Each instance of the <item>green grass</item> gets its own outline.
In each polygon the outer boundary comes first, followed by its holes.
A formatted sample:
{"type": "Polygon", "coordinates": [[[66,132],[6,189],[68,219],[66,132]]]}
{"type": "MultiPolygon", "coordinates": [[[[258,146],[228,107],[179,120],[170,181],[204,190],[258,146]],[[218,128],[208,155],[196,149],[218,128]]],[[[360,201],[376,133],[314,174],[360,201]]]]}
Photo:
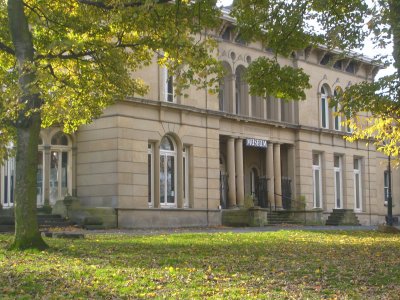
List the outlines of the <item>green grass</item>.
{"type": "Polygon", "coordinates": [[[387,235],[374,232],[320,232],[280,231],[275,232],[238,234],[234,233],[156,235],[151,236],[103,235],[89,235],[82,240],[46,239],[52,249],[40,252],[36,251],[17,252],[5,250],[12,237],[8,235],[0,235],[0,299],[100,299],[139,298],[200,299],[204,298],[219,299],[367,299],[400,299],[400,237],[396,235],[387,235]]]}

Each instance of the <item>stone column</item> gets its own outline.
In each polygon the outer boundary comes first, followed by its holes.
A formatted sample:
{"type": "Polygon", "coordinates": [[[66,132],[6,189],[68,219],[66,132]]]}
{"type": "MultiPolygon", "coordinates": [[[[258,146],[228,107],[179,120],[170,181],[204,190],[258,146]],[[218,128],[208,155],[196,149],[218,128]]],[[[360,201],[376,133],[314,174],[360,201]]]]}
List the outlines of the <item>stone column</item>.
{"type": "Polygon", "coordinates": [[[275,205],[274,198],[274,175],[273,154],[273,143],[268,143],[268,145],[266,151],[266,175],[267,179],[268,199],[268,203],[273,206],[275,205]]]}
{"type": "Polygon", "coordinates": [[[153,189],[154,196],[153,201],[154,199],[154,208],[159,208],[160,206],[160,143],[159,141],[155,143],[154,144],[154,149],[153,153],[154,157],[153,156],[154,166],[154,191],[153,189]]]}
{"type": "Polygon", "coordinates": [[[274,152],[273,150],[274,156],[274,170],[275,178],[274,185],[276,204],[276,208],[281,209],[282,207],[282,196],[281,177],[281,161],[280,148],[280,144],[276,143],[275,145],[274,143],[274,152]]]}
{"type": "Polygon", "coordinates": [[[227,143],[227,161],[228,183],[228,208],[231,208],[236,207],[236,190],[235,169],[235,155],[234,142],[234,138],[230,137],[229,136],[227,143]]]}
{"type": "Polygon", "coordinates": [[[244,207],[244,184],[243,163],[243,140],[241,139],[236,139],[235,143],[236,149],[236,183],[237,187],[236,196],[237,205],[240,207],[244,207]]]}

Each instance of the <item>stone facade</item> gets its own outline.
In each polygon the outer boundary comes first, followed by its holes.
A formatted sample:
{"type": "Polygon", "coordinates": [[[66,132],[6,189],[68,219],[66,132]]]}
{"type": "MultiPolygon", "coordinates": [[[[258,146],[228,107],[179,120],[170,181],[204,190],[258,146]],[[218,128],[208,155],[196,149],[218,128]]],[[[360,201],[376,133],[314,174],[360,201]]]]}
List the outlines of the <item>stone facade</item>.
{"type": "MultiPolygon", "coordinates": [[[[365,58],[340,56],[323,48],[308,48],[294,53],[290,59],[281,58],[279,63],[303,68],[310,76],[311,89],[306,90],[306,101],[295,102],[271,98],[263,99],[249,95],[247,83],[243,79],[243,73],[251,61],[262,56],[273,57],[271,53],[256,42],[245,45],[234,41],[235,37],[224,33],[231,24],[226,20],[216,36],[219,40],[219,57],[228,73],[222,81],[219,96],[194,87],[184,92],[188,97],[175,95],[167,80],[173,80],[163,68],[155,64],[134,74],[149,84],[150,92],[144,98],[128,97],[107,108],[102,116],[91,124],[80,128],[74,135],[53,140],[58,129],[43,130],[41,134],[41,166],[38,175],[38,205],[52,205],[67,194],[76,196],[83,207],[101,207],[114,208],[117,216],[116,226],[127,228],[149,227],[212,226],[221,225],[221,210],[241,208],[249,198],[254,206],[282,210],[303,210],[309,213],[315,212],[314,222],[324,222],[334,208],[353,209],[362,224],[382,224],[386,213],[385,200],[385,171],[387,167],[387,158],[375,151],[374,147],[363,142],[349,143],[342,138],[349,132],[328,106],[329,96],[351,84],[365,80],[372,80],[379,67],[365,58]],[[247,139],[260,141],[246,143],[247,139]]],[[[2,166],[1,198],[3,207],[12,207],[12,162],[2,166]]],[[[392,171],[394,214],[400,214],[399,171],[392,171]]]]}

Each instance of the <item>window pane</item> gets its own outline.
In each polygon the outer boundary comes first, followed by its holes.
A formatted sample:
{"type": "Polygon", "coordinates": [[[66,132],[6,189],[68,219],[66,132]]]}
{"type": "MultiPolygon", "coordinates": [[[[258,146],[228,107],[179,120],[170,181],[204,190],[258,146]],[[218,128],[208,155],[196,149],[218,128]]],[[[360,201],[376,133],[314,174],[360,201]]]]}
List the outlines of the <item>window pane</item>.
{"type": "Polygon", "coordinates": [[[353,165],[354,163],[354,168],[355,170],[359,170],[359,159],[354,159],[353,165]]]}
{"type": "Polygon", "coordinates": [[[321,114],[322,120],[322,127],[325,128],[327,127],[326,105],[326,100],[325,98],[321,98],[321,112],[322,116],[321,114]]]}
{"type": "Polygon", "coordinates": [[[162,140],[160,146],[161,149],[164,150],[168,150],[173,151],[174,149],[173,143],[172,143],[171,139],[167,136],[165,136],[162,140]]]}
{"type": "Polygon", "coordinates": [[[340,168],[340,157],[336,155],[334,157],[334,167],[339,168],[340,168]]]}
{"type": "Polygon", "coordinates": [[[3,194],[4,200],[4,204],[8,204],[8,183],[9,177],[8,175],[9,161],[7,160],[4,165],[4,189],[3,194]]]}
{"type": "Polygon", "coordinates": [[[360,174],[355,174],[355,195],[356,207],[358,210],[361,206],[360,205],[360,174]]]}
{"type": "Polygon", "coordinates": [[[52,137],[51,142],[52,145],[63,145],[67,146],[68,144],[68,139],[66,135],[61,132],[58,132],[52,137]]]}
{"type": "Polygon", "coordinates": [[[174,157],[172,156],[167,156],[167,202],[169,203],[173,203],[175,202],[175,198],[174,183],[175,182],[174,175],[175,177],[174,170],[174,157]]]}
{"type": "Polygon", "coordinates": [[[38,158],[37,177],[37,202],[38,204],[42,204],[43,202],[43,152],[39,151],[38,154],[38,158]]]}
{"type": "Polygon", "coordinates": [[[148,202],[151,203],[152,193],[152,180],[151,182],[152,174],[152,159],[151,154],[148,154],[148,202]]]}
{"type": "Polygon", "coordinates": [[[341,193],[340,176],[340,172],[335,172],[335,177],[336,195],[336,207],[340,208],[341,206],[341,193]]]}
{"type": "Polygon", "coordinates": [[[315,202],[315,206],[319,208],[320,206],[320,172],[317,168],[315,171],[315,202]]]}
{"type": "Polygon", "coordinates": [[[160,157],[160,203],[165,203],[165,156],[163,155],[161,156],[160,157]]]}
{"type": "Polygon", "coordinates": [[[313,165],[318,166],[319,166],[319,154],[313,154],[313,165]]]}
{"type": "Polygon", "coordinates": [[[50,176],[49,180],[50,188],[50,201],[53,202],[58,199],[58,182],[59,180],[58,175],[59,177],[58,170],[58,165],[60,156],[59,152],[52,151],[51,153],[50,168],[50,176]]]}
{"type": "Polygon", "coordinates": [[[184,180],[183,189],[183,195],[185,200],[187,196],[186,192],[187,194],[186,187],[187,189],[186,184],[186,159],[187,158],[183,157],[183,182],[184,180]]]}
{"type": "Polygon", "coordinates": [[[61,175],[60,173],[61,179],[61,196],[62,198],[67,195],[68,191],[68,177],[67,173],[68,167],[68,153],[66,152],[62,152],[61,171],[61,175]]]}

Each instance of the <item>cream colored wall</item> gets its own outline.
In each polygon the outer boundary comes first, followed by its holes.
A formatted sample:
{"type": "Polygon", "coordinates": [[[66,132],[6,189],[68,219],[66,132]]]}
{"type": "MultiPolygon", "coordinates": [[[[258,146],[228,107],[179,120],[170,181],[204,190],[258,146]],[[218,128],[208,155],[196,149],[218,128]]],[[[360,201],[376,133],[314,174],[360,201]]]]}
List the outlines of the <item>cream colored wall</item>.
{"type": "Polygon", "coordinates": [[[149,106],[133,102],[119,102],[110,109],[99,119],[92,124],[84,127],[78,133],[78,159],[77,166],[78,196],[86,205],[113,206],[121,208],[148,208],[147,189],[148,182],[147,171],[147,155],[148,143],[158,141],[166,134],[171,134],[191,148],[190,170],[191,176],[190,189],[192,209],[217,209],[219,205],[219,147],[218,120],[212,117],[180,110],[173,107],[165,107],[149,106]]]}

